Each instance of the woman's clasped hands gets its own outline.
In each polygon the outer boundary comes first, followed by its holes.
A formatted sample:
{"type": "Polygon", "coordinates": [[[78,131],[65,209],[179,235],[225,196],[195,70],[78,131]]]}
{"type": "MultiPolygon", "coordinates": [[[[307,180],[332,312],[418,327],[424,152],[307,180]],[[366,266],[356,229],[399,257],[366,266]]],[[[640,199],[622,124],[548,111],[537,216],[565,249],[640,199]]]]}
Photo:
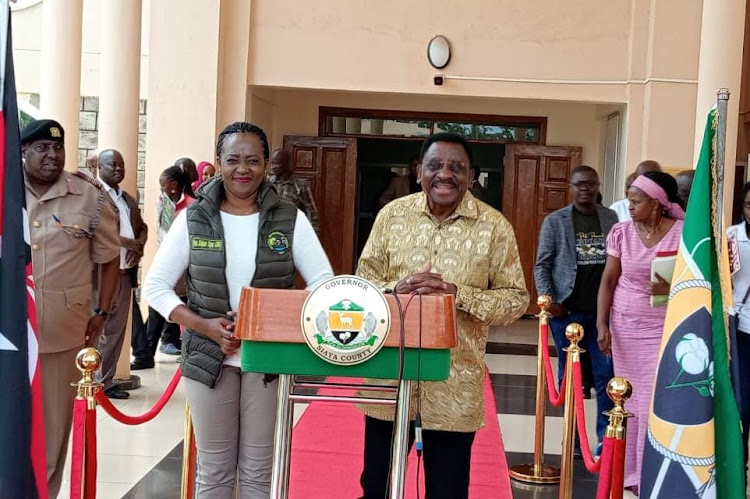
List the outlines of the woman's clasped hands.
{"type": "Polygon", "coordinates": [[[224,355],[233,355],[239,350],[241,343],[239,339],[234,334],[234,330],[236,323],[236,311],[229,311],[226,315],[230,318],[220,317],[211,319],[207,319],[207,335],[219,344],[224,355]]]}

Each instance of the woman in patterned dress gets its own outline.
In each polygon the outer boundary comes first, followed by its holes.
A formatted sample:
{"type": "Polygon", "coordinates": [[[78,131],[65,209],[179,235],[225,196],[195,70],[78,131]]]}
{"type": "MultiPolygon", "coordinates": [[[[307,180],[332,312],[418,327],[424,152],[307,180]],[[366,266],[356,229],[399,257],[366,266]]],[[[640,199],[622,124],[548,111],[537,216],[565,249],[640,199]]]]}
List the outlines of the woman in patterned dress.
{"type": "Polygon", "coordinates": [[[614,374],[628,379],[633,384],[633,394],[625,408],[636,415],[628,421],[625,472],[625,486],[637,493],[640,482],[641,468],[655,375],[657,370],[658,357],[667,306],[651,307],[651,296],[669,295],[669,276],[652,276],[651,265],[658,253],[677,253],[683,225],[684,212],[677,202],[677,185],[674,178],[664,172],[648,172],[638,177],[628,190],[629,209],[632,219],[614,225],[607,238],[607,261],[599,290],[597,324],[601,351],[613,356],[614,374]]]}

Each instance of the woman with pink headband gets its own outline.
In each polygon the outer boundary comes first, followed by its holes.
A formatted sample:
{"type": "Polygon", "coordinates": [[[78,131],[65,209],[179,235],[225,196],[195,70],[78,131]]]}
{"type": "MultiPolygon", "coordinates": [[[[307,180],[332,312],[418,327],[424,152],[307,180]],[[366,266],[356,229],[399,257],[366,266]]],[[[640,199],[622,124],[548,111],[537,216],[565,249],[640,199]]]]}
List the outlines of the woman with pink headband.
{"type": "Polygon", "coordinates": [[[613,356],[614,375],[628,378],[633,386],[633,394],[625,408],[636,416],[628,421],[625,472],[625,486],[637,493],[639,488],[642,462],[655,375],[658,367],[658,357],[667,306],[651,307],[651,296],[669,295],[670,283],[658,274],[654,276],[658,282],[652,282],[651,265],[657,254],[677,254],[683,225],[684,213],[678,202],[676,180],[668,174],[661,172],[648,172],[636,178],[628,190],[630,220],[613,225],[606,242],[608,256],[599,291],[597,325],[601,351],[613,356]]]}
{"type": "Polygon", "coordinates": [[[209,180],[215,175],[216,171],[214,166],[209,162],[205,161],[201,161],[197,166],[198,179],[192,183],[192,188],[194,192],[204,183],[209,180]]]}

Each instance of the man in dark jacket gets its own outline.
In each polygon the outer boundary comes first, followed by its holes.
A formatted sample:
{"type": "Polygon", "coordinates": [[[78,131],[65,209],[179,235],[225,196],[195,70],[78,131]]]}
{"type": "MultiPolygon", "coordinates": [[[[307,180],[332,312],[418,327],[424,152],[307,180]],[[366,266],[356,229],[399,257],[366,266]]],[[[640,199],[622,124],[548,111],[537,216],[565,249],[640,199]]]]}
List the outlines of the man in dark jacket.
{"type": "Polygon", "coordinates": [[[598,289],[606,261],[605,242],[610,229],[618,220],[615,212],[595,203],[600,181],[597,172],[592,167],[581,165],[572,171],[570,184],[574,199],[573,203],[548,215],[542,225],[534,274],[538,294],[551,296],[553,303],[548,311],[552,314],[550,325],[558,356],[558,375],[561,382],[565,366],[566,354],[564,349],[569,343],[565,336],[565,328],[572,322],[580,323],[584,328],[584,337],[581,344],[591,359],[597,396],[597,432],[600,444],[608,418],[601,413],[613,407],[606,393],[606,385],[613,375],[611,360],[600,351],[597,342],[596,318],[598,289]]]}

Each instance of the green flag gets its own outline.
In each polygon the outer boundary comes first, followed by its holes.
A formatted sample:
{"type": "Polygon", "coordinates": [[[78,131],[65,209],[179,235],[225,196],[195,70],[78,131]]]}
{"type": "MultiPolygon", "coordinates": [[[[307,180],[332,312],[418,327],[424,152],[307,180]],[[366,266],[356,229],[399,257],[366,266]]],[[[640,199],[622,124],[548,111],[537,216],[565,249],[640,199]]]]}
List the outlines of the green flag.
{"type": "Polygon", "coordinates": [[[699,160],[693,182],[672,284],[661,347],[641,477],[641,498],[698,498],[745,499],[745,475],[741,428],[738,410],[730,380],[728,331],[722,295],[722,280],[728,285],[728,269],[723,263],[717,243],[724,229],[720,225],[720,215],[716,203],[719,187],[716,180],[716,136],[718,113],[714,108],[709,114],[699,160]]]}

